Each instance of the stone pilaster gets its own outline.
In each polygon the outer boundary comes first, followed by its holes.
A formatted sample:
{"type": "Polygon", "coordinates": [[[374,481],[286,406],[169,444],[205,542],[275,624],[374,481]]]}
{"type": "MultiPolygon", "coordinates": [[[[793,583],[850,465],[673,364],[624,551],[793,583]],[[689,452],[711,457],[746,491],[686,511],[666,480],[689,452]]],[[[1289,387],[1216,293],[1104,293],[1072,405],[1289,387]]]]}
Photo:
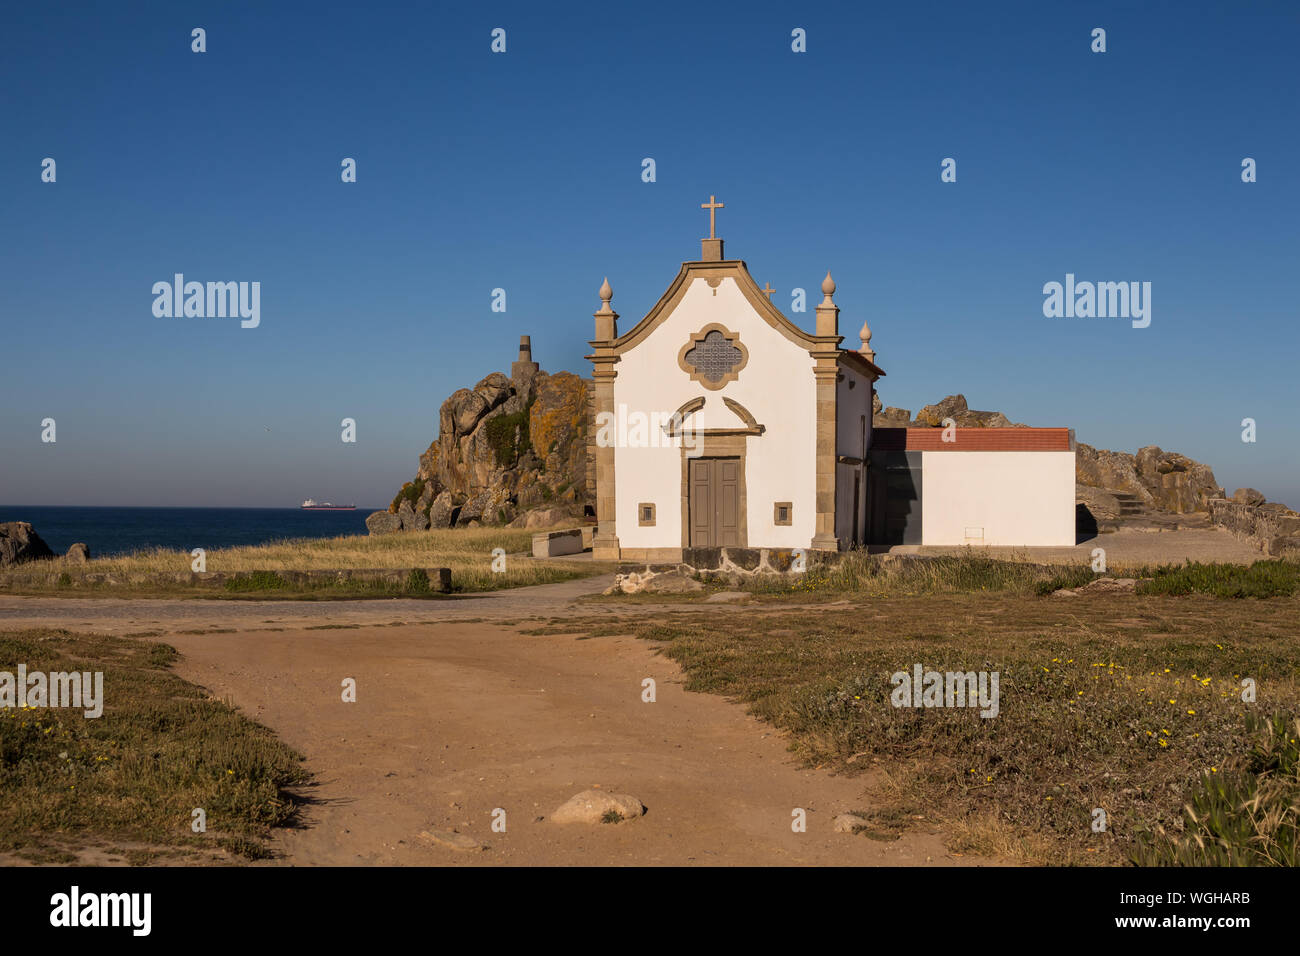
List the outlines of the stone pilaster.
{"type": "Polygon", "coordinates": [[[837,397],[838,354],[840,337],[838,333],[838,308],[832,301],[835,284],[829,272],[822,284],[823,302],[816,307],[816,333],[819,343],[811,353],[814,358],[814,376],[816,393],[815,502],[816,509],[814,534],[810,547],[815,550],[839,550],[840,543],[835,533],[837,397]]]}
{"type": "Polygon", "coordinates": [[[596,505],[597,527],[593,542],[593,558],[597,560],[617,560],[620,556],[620,547],[617,535],[616,520],[615,445],[608,441],[601,443],[599,421],[606,416],[614,417],[614,383],[617,376],[616,365],[620,359],[614,351],[614,342],[617,338],[617,313],[611,309],[612,291],[606,278],[599,292],[602,303],[601,309],[595,313],[595,338],[589,343],[595,351],[588,357],[593,364],[594,417],[590,425],[595,433],[596,505]]]}

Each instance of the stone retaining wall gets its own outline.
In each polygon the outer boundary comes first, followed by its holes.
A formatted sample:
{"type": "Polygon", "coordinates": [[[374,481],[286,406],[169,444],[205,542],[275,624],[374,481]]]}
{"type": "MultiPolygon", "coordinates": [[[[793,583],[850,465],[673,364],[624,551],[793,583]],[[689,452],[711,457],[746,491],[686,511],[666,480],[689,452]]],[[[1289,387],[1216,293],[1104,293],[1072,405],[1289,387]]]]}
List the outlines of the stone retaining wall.
{"type": "Polygon", "coordinates": [[[1215,498],[1208,502],[1210,512],[1213,523],[1252,543],[1262,551],[1272,556],[1300,553],[1300,515],[1279,505],[1253,505],[1226,498],[1215,498]]]}
{"type": "MultiPolygon", "coordinates": [[[[412,569],[359,569],[208,572],[179,571],[175,572],[81,572],[64,569],[41,576],[24,575],[23,579],[14,583],[56,585],[66,573],[72,587],[90,585],[184,585],[221,588],[229,581],[250,580],[256,575],[274,574],[290,585],[325,585],[359,583],[405,585],[412,569]]],[[[451,591],[451,572],[449,568],[426,568],[430,591],[446,593],[451,591]]]]}

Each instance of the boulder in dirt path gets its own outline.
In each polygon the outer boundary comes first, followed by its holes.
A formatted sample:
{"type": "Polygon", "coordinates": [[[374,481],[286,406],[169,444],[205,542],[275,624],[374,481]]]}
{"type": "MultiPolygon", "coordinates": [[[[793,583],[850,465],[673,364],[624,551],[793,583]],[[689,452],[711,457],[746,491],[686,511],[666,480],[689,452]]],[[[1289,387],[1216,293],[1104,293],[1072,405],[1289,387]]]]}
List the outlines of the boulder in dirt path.
{"type": "Polygon", "coordinates": [[[620,822],[641,816],[645,810],[640,800],[631,795],[605,792],[598,790],[588,790],[577,794],[551,814],[552,822],[561,824],[574,823],[596,824],[620,822]]]}

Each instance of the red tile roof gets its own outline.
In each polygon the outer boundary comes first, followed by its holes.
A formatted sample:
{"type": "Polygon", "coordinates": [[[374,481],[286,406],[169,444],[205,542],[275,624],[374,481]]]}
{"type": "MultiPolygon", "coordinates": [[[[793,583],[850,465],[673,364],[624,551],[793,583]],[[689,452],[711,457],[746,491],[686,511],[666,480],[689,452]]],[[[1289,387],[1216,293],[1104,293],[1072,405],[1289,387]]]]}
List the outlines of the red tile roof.
{"type": "Polygon", "coordinates": [[[1070,428],[1042,428],[1014,427],[1000,428],[956,427],[951,433],[956,441],[945,442],[941,439],[946,429],[935,427],[912,428],[874,428],[871,448],[877,451],[1071,451],[1070,428]]]}

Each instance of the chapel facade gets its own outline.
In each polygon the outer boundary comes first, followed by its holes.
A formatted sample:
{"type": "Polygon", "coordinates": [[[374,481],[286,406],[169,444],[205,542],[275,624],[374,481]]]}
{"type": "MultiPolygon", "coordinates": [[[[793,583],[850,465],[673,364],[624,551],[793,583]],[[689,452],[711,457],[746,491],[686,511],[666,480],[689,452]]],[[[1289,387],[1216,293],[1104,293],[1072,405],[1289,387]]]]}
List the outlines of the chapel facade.
{"type": "Polygon", "coordinates": [[[677,561],[687,548],[754,547],[836,550],[864,542],[867,510],[865,463],[870,445],[873,383],[885,373],[876,365],[865,324],[860,350],[842,349],[834,281],[827,272],[812,334],[797,326],[771,302],[772,288],[760,289],[742,260],[725,258],[714,216],[720,205],[710,198],[710,237],[703,239],[700,259],[683,263],[675,280],[642,321],[620,335],[609,282],[602,284],[592,347],[598,525],[593,548],[596,557],[677,561]]]}

